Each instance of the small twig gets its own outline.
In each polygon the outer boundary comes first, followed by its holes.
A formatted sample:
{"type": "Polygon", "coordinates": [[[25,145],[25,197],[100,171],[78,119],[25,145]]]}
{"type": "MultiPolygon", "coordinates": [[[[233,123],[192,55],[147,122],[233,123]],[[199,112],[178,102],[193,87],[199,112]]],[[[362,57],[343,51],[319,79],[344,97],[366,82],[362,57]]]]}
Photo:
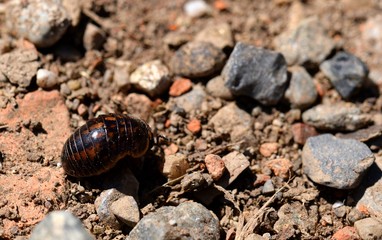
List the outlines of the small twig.
{"type": "Polygon", "coordinates": [[[221,152],[229,148],[240,144],[245,141],[241,140],[243,141],[240,141],[233,143],[221,146],[216,147],[206,152],[206,156],[208,154],[216,154],[221,152]]]}
{"type": "Polygon", "coordinates": [[[81,10],[84,14],[85,15],[97,24],[103,28],[103,30],[107,32],[110,28],[110,26],[107,22],[92,11],[88,9],[85,8],[81,10]]]}
{"type": "MultiPolygon", "coordinates": [[[[266,208],[273,202],[276,197],[278,193],[285,189],[288,185],[290,181],[294,179],[294,177],[290,178],[289,178],[288,182],[282,187],[276,191],[266,203],[258,210],[257,211],[249,221],[241,228],[240,224],[238,225],[235,240],[244,240],[249,234],[253,232],[257,225],[259,219],[265,211],[266,208]]],[[[239,220],[240,222],[240,217],[239,220]]]]}
{"type": "MultiPolygon", "coordinates": [[[[175,179],[169,181],[163,184],[162,185],[155,188],[148,193],[149,196],[152,193],[157,191],[162,188],[167,187],[172,187],[180,182],[187,174],[187,173],[175,179]]],[[[187,172],[194,171],[200,167],[199,165],[195,165],[195,166],[187,170],[187,172]]]]}

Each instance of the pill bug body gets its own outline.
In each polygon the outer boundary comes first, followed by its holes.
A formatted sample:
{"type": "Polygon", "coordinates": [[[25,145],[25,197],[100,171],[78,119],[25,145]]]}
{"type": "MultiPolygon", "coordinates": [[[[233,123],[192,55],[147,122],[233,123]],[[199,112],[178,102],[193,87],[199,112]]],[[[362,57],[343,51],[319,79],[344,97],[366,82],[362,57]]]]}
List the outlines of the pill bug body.
{"type": "Polygon", "coordinates": [[[102,115],[96,118],[88,120],[84,125],[79,128],[69,137],[65,143],[61,153],[62,166],[67,174],[76,177],[84,177],[98,175],[103,173],[113,168],[120,159],[127,157],[137,158],[143,156],[153,143],[153,134],[149,126],[143,121],[130,115],[114,114],[102,115]]]}

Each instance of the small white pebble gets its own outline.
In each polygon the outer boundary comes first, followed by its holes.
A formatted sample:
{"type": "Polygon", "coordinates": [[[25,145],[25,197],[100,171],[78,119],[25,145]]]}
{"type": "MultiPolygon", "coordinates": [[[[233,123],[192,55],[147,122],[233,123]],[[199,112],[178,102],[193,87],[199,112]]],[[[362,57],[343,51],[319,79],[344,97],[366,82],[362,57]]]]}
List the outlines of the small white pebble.
{"type": "Polygon", "coordinates": [[[205,1],[201,0],[192,0],[185,3],[184,8],[185,13],[189,16],[192,17],[199,17],[210,12],[211,10],[211,8],[205,1]]]}
{"type": "Polygon", "coordinates": [[[333,210],[334,209],[338,208],[344,205],[343,202],[339,201],[336,201],[332,206],[333,210]]]}
{"type": "Polygon", "coordinates": [[[36,78],[36,82],[38,86],[44,89],[48,89],[53,87],[57,85],[58,79],[57,75],[54,73],[48,70],[44,69],[39,69],[37,72],[36,78]]]}
{"type": "Polygon", "coordinates": [[[169,219],[169,223],[171,226],[175,226],[176,224],[176,220],[172,219],[170,221],[169,219]]]}

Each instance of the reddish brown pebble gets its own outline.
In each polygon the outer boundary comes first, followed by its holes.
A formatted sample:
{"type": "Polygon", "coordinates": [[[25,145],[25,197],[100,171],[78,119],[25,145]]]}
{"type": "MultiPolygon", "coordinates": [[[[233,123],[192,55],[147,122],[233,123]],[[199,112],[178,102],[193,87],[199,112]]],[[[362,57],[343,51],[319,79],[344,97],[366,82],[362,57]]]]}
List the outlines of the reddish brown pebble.
{"type": "Polygon", "coordinates": [[[192,83],[190,79],[183,78],[179,78],[174,81],[169,90],[169,95],[175,97],[179,96],[189,91],[192,87],[192,83]]]}
{"type": "Polygon", "coordinates": [[[353,227],[347,226],[339,230],[333,235],[331,239],[334,240],[356,240],[360,239],[359,235],[357,233],[355,228],[353,227]]]}
{"type": "Polygon", "coordinates": [[[208,154],[205,158],[205,163],[208,171],[214,181],[215,181],[219,180],[222,176],[224,172],[225,168],[225,166],[224,162],[220,156],[213,154],[208,154]]]}
{"type": "Polygon", "coordinates": [[[278,158],[280,159],[276,159],[268,161],[265,163],[265,167],[267,167],[272,170],[272,171],[275,175],[285,179],[289,178],[292,170],[292,166],[293,166],[289,159],[282,158],[278,158]]]}
{"type": "Polygon", "coordinates": [[[164,124],[165,127],[168,128],[171,126],[171,120],[169,119],[167,119],[164,124]]]}
{"type": "Polygon", "coordinates": [[[187,125],[187,129],[194,134],[196,134],[200,132],[201,128],[201,122],[197,119],[192,119],[187,125]]]}
{"type": "Polygon", "coordinates": [[[176,144],[172,143],[169,146],[164,149],[164,152],[166,156],[169,155],[175,154],[178,150],[179,148],[176,144]]]}
{"type": "Polygon", "coordinates": [[[303,123],[295,123],[297,124],[293,124],[291,129],[292,129],[293,138],[296,143],[301,144],[305,144],[306,140],[310,137],[318,135],[318,134],[314,127],[311,126],[303,123]]]}
{"type": "Polygon", "coordinates": [[[271,143],[267,143],[261,144],[260,148],[259,149],[260,153],[265,157],[270,157],[272,154],[277,152],[278,148],[279,147],[277,143],[273,142],[271,143]]]}
{"type": "Polygon", "coordinates": [[[256,174],[256,179],[254,183],[253,182],[254,187],[255,187],[259,186],[264,185],[265,182],[270,179],[270,176],[265,174],[256,174]]]}

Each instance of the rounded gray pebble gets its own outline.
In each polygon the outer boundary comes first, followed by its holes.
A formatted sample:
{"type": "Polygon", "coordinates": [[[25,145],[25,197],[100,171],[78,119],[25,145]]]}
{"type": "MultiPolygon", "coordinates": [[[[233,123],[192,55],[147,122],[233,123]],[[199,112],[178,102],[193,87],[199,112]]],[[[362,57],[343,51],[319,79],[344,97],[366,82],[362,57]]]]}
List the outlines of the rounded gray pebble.
{"type": "Polygon", "coordinates": [[[190,78],[201,78],[210,76],[217,72],[221,70],[224,65],[225,55],[223,52],[211,43],[207,42],[189,42],[180,48],[174,55],[170,61],[170,67],[175,74],[185,77],[190,78]]]}
{"type": "Polygon", "coordinates": [[[142,219],[130,233],[129,238],[131,240],[138,240],[149,239],[154,240],[177,239],[210,239],[208,240],[220,239],[220,228],[218,219],[209,210],[199,203],[191,202],[185,202],[176,207],[168,206],[160,208],[155,212],[149,214],[142,219]]]}
{"type": "Polygon", "coordinates": [[[241,96],[247,96],[256,100],[265,105],[275,105],[281,98],[283,96],[287,86],[287,67],[285,59],[281,54],[239,42],[237,43],[226,64],[222,72],[222,76],[225,81],[225,85],[229,88],[234,95],[241,96]]]}
{"type": "Polygon", "coordinates": [[[120,229],[122,225],[114,215],[112,212],[111,208],[110,208],[113,203],[124,196],[122,193],[115,189],[110,189],[102,192],[99,197],[95,200],[95,206],[97,214],[98,215],[100,220],[105,224],[115,229],[120,229]]]}
{"type": "Polygon", "coordinates": [[[267,194],[274,193],[275,189],[273,183],[272,184],[272,180],[269,179],[269,180],[266,181],[263,187],[262,192],[263,194],[267,194]]]}
{"type": "Polygon", "coordinates": [[[191,91],[181,96],[175,98],[174,101],[176,105],[180,108],[184,109],[187,112],[195,111],[200,109],[204,100],[205,100],[206,96],[206,94],[204,90],[201,86],[197,85],[191,90],[191,91]]]}
{"type": "Polygon", "coordinates": [[[110,207],[111,212],[119,219],[123,222],[128,226],[133,227],[137,224],[140,219],[140,211],[138,205],[138,204],[132,196],[123,196],[117,200],[112,203],[110,207]]]}
{"type": "Polygon", "coordinates": [[[285,93],[285,97],[289,100],[292,108],[305,109],[312,105],[316,101],[318,94],[312,78],[308,73],[303,67],[295,66],[290,69],[292,76],[288,87],[285,93]]]}
{"type": "Polygon", "coordinates": [[[351,139],[339,139],[330,134],[324,134],[309,138],[303,148],[302,157],[303,170],[311,180],[319,184],[339,189],[352,189],[358,186],[365,173],[375,160],[375,157],[368,147],[364,143],[351,139]]]}
{"type": "Polygon", "coordinates": [[[320,69],[329,79],[335,88],[338,92],[344,99],[348,99],[357,93],[365,81],[368,74],[368,69],[365,63],[355,56],[349,53],[345,52],[338,52],[334,57],[324,62],[320,65],[320,69]]]}
{"type": "Polygon", "coordinates": [[[54,211],[47,215],[33,230],[30,237],[30,240],[42,240],[40,239],[49,240],[68,240],[72,239],[81,240],[90,240],[95,239],[83,228],[81,221],[69,212],[63,211],[54,211]]]}
{"type": "Polygon", "coordinates": [[[70,20],[64,7],[56,1],[37,0],[35,1],[29,1],[28,4],[23,4],[23,1],[11,1],[6,12],[7,28],[14,34],[21,38],[26,38],[38,47],[49,47],[55,44],[64,34],[70,24],[70,20]]]}

